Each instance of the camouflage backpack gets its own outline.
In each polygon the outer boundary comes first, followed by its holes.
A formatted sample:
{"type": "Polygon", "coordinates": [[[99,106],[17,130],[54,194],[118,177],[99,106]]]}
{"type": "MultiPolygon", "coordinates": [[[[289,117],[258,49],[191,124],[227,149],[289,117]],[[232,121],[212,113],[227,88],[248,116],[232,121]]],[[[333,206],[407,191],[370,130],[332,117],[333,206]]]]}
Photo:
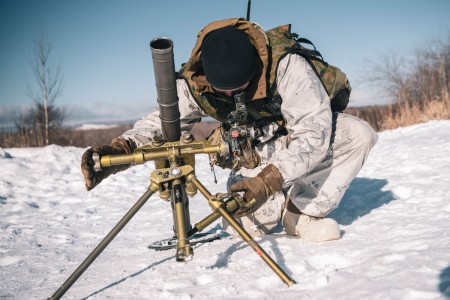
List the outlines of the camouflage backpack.
{"type": "MultiPolygon", "coordinates": [[[[280,57],[276,61],[272,61],[272,65],[270,73],[270,78],[274,79],[277,73],[278,62],[285,56],[291,53],[295,53],[305,58],[311,66],[320,79],[329,96],[331,104],[332,111],[338,111],[342,112],[347,107],[351,90],[350,84],[346,75],[338,68],[324,61],[319,51],[317,51],[313,43],[307,39],[301,38],[295,33],[291,33],[291,25],[283,25],[267,31],[266,32],[270,45],[272,57],[280,57]],[[310,44],[314,49],[305,48],[300,44],[310,44]]],[[[276,80],[270,80],[273,84],[270,88],[272,92],[276,92],[276,80]]]]}

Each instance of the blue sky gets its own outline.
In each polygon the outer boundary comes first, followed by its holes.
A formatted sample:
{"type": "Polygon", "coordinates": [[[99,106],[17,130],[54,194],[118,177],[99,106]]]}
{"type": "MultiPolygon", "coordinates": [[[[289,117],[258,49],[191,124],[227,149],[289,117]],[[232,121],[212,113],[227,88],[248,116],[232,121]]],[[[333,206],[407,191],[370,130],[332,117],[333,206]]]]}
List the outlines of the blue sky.
{"type": "MultiPolygon", "coordinates": [[[[54,46],[50,61],[62,67],[64,74],[64,92],[56,103],[67,107],[72,113],[71,118],[82,120],[129,119],[142,117],[157,105],[149,43],[154,37],[165,36],[174,40],[175,63],[177,68],[188,58],[194,44],[197,31],[210,22],[226,18],[246,16],[247,0],[139,1],[96,0],[60,1],[53,0],[29,1],[20,0],[14,1],[2,0],[0,6],[0,120],[11,118],[11,111],[32,102],[26,95],[27,87],[36,88],[30,65],[33,33],[39,18],[54,46]]],[[[441,36],[450,29],[450,0],[402,0],[390,1],[386,0],[296,1],[252,0],[251,20],[268,29],[283,24],[291,23],[293,31],[313,41],[329,63],[339,66],[349,77],[353,87],[351,102],[353,106],[376,103],[382,96],[377,94],[375,86],[360,83],[360,78],[365,70],[364,63],[367,58],[372,59],[393,51],[410,55],[416,46],[423,46],[430,36],[441,36]]]]}

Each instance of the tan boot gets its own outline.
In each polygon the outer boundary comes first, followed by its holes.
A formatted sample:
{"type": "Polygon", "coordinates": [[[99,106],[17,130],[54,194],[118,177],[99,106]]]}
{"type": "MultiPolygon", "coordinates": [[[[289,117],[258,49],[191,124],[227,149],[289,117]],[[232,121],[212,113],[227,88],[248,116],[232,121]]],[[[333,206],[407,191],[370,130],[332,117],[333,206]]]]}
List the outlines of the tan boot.
{"type": "Polygon", "coordinates": [[[288,202],[287,208],[284,210],[282,220],[285,230],[288,235],[298,236],[303,239],[310,242],[318,242],[336,240],[340,238],[340,231],[339,224],[334,220],[330,218],[318,218],[309,216],[300,212],[290,200],[288,202]]]}

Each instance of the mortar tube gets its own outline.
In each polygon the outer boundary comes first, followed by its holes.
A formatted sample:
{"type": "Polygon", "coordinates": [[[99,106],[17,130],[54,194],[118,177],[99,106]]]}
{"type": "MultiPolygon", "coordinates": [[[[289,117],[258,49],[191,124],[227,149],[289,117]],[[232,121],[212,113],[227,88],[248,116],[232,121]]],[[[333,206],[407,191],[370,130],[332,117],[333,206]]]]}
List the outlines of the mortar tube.
{"type": "Polygon", "coordinates": [[[150,46],[152,55],[157,95],[157,100],[160,112],[161,128],[163,137],[166,141],[171,142],[179,141],[181,134],[180,115],[178,101],[176,82],[176,76],[174,62],[173,47],[173,43],[171,39],[163,37],[153,39],[150,43],[150,46]]]}

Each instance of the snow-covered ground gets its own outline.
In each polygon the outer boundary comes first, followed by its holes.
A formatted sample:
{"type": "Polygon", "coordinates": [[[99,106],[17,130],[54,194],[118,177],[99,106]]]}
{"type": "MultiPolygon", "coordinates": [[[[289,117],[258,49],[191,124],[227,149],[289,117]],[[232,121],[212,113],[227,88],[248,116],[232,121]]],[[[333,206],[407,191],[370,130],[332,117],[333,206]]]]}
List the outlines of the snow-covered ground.
{"type": "MultiPolygon", "coordinates": [[[[65,295],[66,299],[361,299],[450,299],[450,121],[435,121],[383,133],[361,172],[351,185],[340,206],[331,214],[341,225],[343,236],[337,241],[314,244],[287,236],[281,228],[274,234],[256,239],[262,246],[298,284],[288,288],[245,242],[222,233],[217,221],[208,230],[221,232],[222,240],[194,247],[194,259],[187,263],[175,262],[173,250],[155,252],[147,249],[147,244],[171,236],[172,218],[170,205],[154,195],[65,295]]],[[[51,296],[135,202],[147,188],[153,163],[135,167],[109,178],[91,192],[85,191],[79,164],[84,148],[51,146],[43,148],[0,149],[0,299],[44,299],[51,296]]],[[[197,157],[197,176],[212,193],[225,191],[227,171],[216,169],[218,184],[214,184],[205,155],[197,157]]],[[[210,213],[206,200],[199,194],[190,201],[191,218],[196,221],[210,213]]]]}
{"type": "Polygon", "coordinates": [[[97,124],[85,123],[76,127],[77,130],[89,130],[104,129],[113,128],[117,126],[116,124],[97,124]]]}

